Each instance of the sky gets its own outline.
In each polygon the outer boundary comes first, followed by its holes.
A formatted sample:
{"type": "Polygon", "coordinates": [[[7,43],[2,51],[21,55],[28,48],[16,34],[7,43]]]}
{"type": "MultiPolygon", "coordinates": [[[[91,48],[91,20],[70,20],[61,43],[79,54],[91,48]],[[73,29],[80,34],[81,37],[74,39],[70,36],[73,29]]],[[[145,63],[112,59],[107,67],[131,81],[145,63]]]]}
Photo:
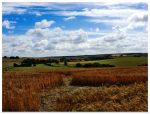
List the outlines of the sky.
{"type": "Polygon", "coordinates": [[[84,55],[102,54],[117,53],[148,53],[148,3],[143,1],[138,0],[137,2],[89,2],[76,3],[70,2],[57,3],[43,2],[29,2],[25,3],[13,2],[2,3],[2,52],[3,56],[10,56],[33,57],[58,56],[84,55]]]}

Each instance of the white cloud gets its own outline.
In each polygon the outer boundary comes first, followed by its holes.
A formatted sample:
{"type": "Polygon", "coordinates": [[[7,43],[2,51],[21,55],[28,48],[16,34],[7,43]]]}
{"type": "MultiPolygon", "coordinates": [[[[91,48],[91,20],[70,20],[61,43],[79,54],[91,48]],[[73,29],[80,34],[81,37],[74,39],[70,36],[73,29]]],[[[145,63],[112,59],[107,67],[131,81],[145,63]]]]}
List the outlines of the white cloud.
{"type": "Polygon", "coordinates": [[[140,13],[147,12],[143,10],[131,9],[118,9],[120,10],[116,9],[85,9],[87,10],[75,11],[58,11],[53,13],[55,14],[65,16],[85,16],[97,18],[100,17],[111,16],[109,17],[113,16],[111,17],[127,18],[130,14],[131,15],[134,13],[140,13]]]}
{"type": "Polygon", "coordinates": [[[4,20],[6,21],[3,21],[2,25],[4,25],[2,26],[8,29],[10,26],[10,22],[8,20],[4,20]]]}
{"type": "Polygon", "coordinates": [[[42,52],[42,54],[54,51],[55,50],[59,50],[63,51],[65,49],[66,51],[85,47],[84,44],[87,40],[87,33],[82,29],[71,31],[62,30],[61,28],[57,27],[55,28],[35,28],[29,29],[26,33],[22,35],[18,35],[12,36],[3,35],[3,55],[10,55],[13,53],[13,55],[19,54],[20,56],[27,55],[28,52],[28,55],[34,56],[33,54],[40,56],[41,53],[35,54],[37,52],[42,52]],[[10,53],[11,51],[12,53],[10,53]],[[80,45],[81,44],[83,45],[80,45]]]}
{"type": "Polygon", "coordinates": [[[64,18],[65,21],[77,19],[76,18],[75,16],[71,16],[71,17],[64,18]]]}
{"type": "Polygon", "coordinates": [[[36,28],[46,28],[51,26],[51,25],[55,23],[56,22],[52,20],[50,21],[49,21],[45,19],[39,22],[36,22],[35,25],[36,28]]]}
{"type": "Polygon", "coordinates": [[[100,0],[102,1],[94,2],[91,4],[83,2],[85,3],[56,3],[40,2],[40,4],[37,2],[29,2],[11,3],[3,3],[3,8],[2,6],[3,12],[3,14],[9,14],[13,13],[18,14],[25,14],[23,13],[33,14],[37,16],[41,16],[43,14],[51,14],[51,12],[50,10],[54,9],[59,10],[58,14],[71,17],[78,15],[84,16],[89,16],[96,17],[96,15],[99,16],[107,14],[109,15],[110,14],[112,15],[111,10],[113,10],[112,12],[115,12],[115,17],[117,14],[123,16],[120,12],[124,11],[125,13],[127,9],[130,14],[131,10],[134,11],[135,11],[134,13],[139,10],[140,9],[136,10],[136,8],[130,9],[131,8],[127,5],[134,4],[132,5],[139,3],[143,3],[147,4],[148,2],[148,0],[138,0],[134,1],[128,0],[116,0],[112,2],[112,1],[107,2],[104,0],[100,0]],[[41,6],[48,11],[35,11],[34,6],[41,6]],[[95,9],[88,9],[89,6],[93,7],[95,9]],[[105,6],[108,8],[103,8],[101,9],[101,6],[105,6]],[[79,11],[72,11],[76,9],[79,10],[79,11]],[[81,7],[82,8],[84,9],[80,11],[81,7]],[[125,4],[123,5],[118,5],[120,4],[125,4]],[[103,10],[101,11],[97,11],[99,10],[103,10]],[[100,9],[97,8],[99,8],[100,6],[100,9]],[[61,11],[62,10],[64,11],[61,11]],[[120,10],[122,11],[119,11],[120,10]]]}
{"type": "Polygon", "coordinates": [[[139,28],[143,28],[146,32],[147,31],[148,19],[148,14],[146,13],[139,13],[141,14],[137,13],[132,15],[128,18],[127,23],[129,24],[123,29],[127,30],[131,30],[139,28]]]}
{"type": "Polygon", "coordinates": [[[16,35],[12,36],[11,34],[11,36],[3,35],[3,39],[2,43],[4,47],[3,48],[3,55],[13,56],[14,54],[14,56],[17,55],[25,56],[26,52],[28,55],[31,50],[33,45],[31,38],[24,35],[16,35]]]}
{"type": "Polygon", "coordinates": [[[67,33],[67,37],[63,39],[65,41],[71,43],[75,43],[76,44],[84,42],[87,40],[87,33],[82,29],[78,29],[80,30],[72,31],[71,31],[67,33]]]}
{"type": "Polygon", "coordinates": [[[98,28],[95,29],[96,32],[100,32],[100,29],[98,28]]]}
{"type": "Polygon", "coordinates": [[[48,34],[50,34],[50,32],[48,28],[43,29],[41,28],[32,28],[34,29],[30,29],[25,33],[29,36],[32,36],[36,38],[34,39],[42,39],[43,37],[47,37],[48,34]]]}
{"type": "Polygon", "coordinates": [[[33,47],[34,50],[37,51],[45,51],[45,49],[44,49],[48,44],[48,40],[44,39],[45,40],[40,40],[40,41],[35,43],[33,47]]]}
{"type": "Polygon", "coordinates": [[[14,29],[16,27],[11,25],[17,22],[13,21],[4,20],[2,23],[2,26],[6,28],[7,29],[14,29]]]}
{"type": "MultiPolygon", "coordinates": [[[[63,20],[71,20],[76,18],[76,16],[85,16],[89,18],[84,21],[92,22],[100,25],[94,28],[94,26],[91,31],[85,31],[84,29],[70,30],[65,30],[60,27],[51,28],[51,26],[56,22],[52,20],[47,20],[45,19],[35,23],[35,27],[31,28],[21,35],[14,35],[10,36],[6,35],[3,35],[3,55],[12,55],[27,56],[44,56],[67,55],[90,54],[110,53],[125,52],[147,52],[147,39],[148,37],[146,32],[133,30],[142,27],[146,29],[148,15],[146,10],[134,9],[127,8],[127,6],[123,6],[123,7],[119,9],[118,6],[109,6],[114,4],[110,3],[106,8],[98,9],[98,7],[93,8],[85,8],[82,10],[72,11],[74,10],[60,10],[56,12],[44,12],[49,14],[53,13],[57,15],[66,16],[68,17],[63,20]],[[104,33],[100,23],[111,25],[113,27],[111,31],[105,31],[104,33]]],[[[22,14],[27,12],[27,10],[21,9],[13,4],[9,4],[2,9],[5,14],[12,13],[22,14]]],[[[5,20],[2,26],[8,29],[12,28],[12,22],[5,20]]],[[[36,4],[28,3],[24,4],[20,3],[20,4],[28,9],[27,7],[38,5],[36,4]]],[[[43,12],[31,11],[30,13],[36,14],[37,16],[41,16],[43,12]]],[[[55,7],[59,7],[62,5],[51,4],[55,7]]],[[[40,6],[48,6],[47,4],[43,4],[40,6]]],[[[52,8],[51,6],[46,8],[52,8]]],[[[95,3],[99,6],[100,4],[95,3]]],[[[102,3],[105,4],[107,3],[102,3]]]]}
{"type": "MultiPolygon", "coordinates": [[[[112,32],[109,32],[104,34],[100,34],[99,32],[95,38],[91,38],[87,35],[90,34],[94,34],[94,30],[92,33],[84,30],[83,29],[75,30],[70,31],[64,30],[58,27],[51,29],[53,28],[39,28],[38,30],[35,28],[28,30],[26,34],[22,35],[11,36],[3,35],[3,55],[11,55],[13,51],[13,55],[25,56],[47,56],[64,55],[68,55],[89,54],[94,54],[107,53],[128,52],[139,52],[137,51],[143,52],[147,52],[147,44],[146,46],[147,40],[147,33],[141,33],[125,34],[118,25],[117,27],[114,27],[112,32]],[[39,36],[40,33],[41,35],[39,38],[34,36],[39,36]],[[33,31],[31,32],[28,31],[33,31]]],[[[95,30],[95,34],[97,33],[95,30]]]]}
{"type": "Polygon", "coordinates": [[[146,13],[139,14],[138,12],[138,14],[134,14],[127,20],[130,22],[147,22],[148,20],[148,14],[146,13]]]}
{"type": "Polygon", "coordinates": [[[6,7],[2,7],[3,14],[10,14],[14,13],[19,14],[23,14],[28,10],[26,9],[18,8],[14,6],[12,7],[13,6],[8,7],[10,6],[4,6],[6,7]]]}
{"type": "MultiPolygon", "coordinates": [[[[39,3],[37,2],[25,2],[11,3],[7,2],[9,3],[3,3],[2,10],[3,14],[19,14],[32,13],[35,11],[32,12],[29,12],[28,9],[29,7],[38,6],[39,6],[39,3]]],[[[46,2],[44,2],[46,3],[42,2],[41,1],[40,6],[48,6],[46,2]]],[[[38,12],[33,13],[36,14],[38,12]]]]}
{"type": "Polygon", "coordinates": [[[101,2],[105,2],[105,5],[113,5],[123,3],[131,4],[136,3],[148,3],[148,0],[138,0],[134,1],[128,0],[120,0],[122,1],[118,0],[112,0],[114,1],[110,0],[109,2],[104,1],[106,0],[101,0],[101,2]]]}
{"type": "Polygon", "coordinates": [[[120,30],[124,31],[126,32],[131,30],[135,30],[139,28],[145,30],[143,31],[147,31],[148,23],[148,14],[145,10],[144,12],[138,13],[134,13],[130,15],[126,18],[114,19],[103,19],[93,18],[86,20],[86,21],[98,24],[101,24],[102,23],[106,25],[117,26],[115,25],[119,26],[118,25],[120,26],[120,30]]]}
{"type": "Polygon", "coordinates": [[[85,21],[94,23],[98,24],[101,24],[102,23],[106,25],[113,25],[113,26],[117,24],[118,25],[124,25],[126,23],[126,19],[122,18],[118,19],[103,19],[91,18],[93,19],[89,19],[85,21]]]}
{"type": "Polygon", "coordinates": [[[35,12],[35,15],[37,16],[41,16],[43,15],[39,12],[35,12]]]}

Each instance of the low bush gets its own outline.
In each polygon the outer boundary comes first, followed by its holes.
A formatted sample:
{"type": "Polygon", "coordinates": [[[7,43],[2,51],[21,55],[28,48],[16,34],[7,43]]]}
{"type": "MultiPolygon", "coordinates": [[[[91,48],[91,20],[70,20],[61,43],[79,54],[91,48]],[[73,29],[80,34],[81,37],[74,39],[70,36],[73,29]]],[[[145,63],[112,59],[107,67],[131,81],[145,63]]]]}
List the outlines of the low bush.
{"type": "Polygon", "coordinates": [[[106,64],[101,64],[97,62],[93,63],[86,63],[82,65],[81,63],[77,63],[76,66],[77,67],[91,68],[94,67],[116,67],[114,65],[106,64]]]}
{"type": "Polygon", "coordinates": [[[15,63],[12,65],[15,67],[19,67],[19,65],[15,63]]]}
{"type": "Polygon", "coordinates": [[[77,63],[76,66],[77,67],[82,67],[82,64],[81,63],[77,63]]]}

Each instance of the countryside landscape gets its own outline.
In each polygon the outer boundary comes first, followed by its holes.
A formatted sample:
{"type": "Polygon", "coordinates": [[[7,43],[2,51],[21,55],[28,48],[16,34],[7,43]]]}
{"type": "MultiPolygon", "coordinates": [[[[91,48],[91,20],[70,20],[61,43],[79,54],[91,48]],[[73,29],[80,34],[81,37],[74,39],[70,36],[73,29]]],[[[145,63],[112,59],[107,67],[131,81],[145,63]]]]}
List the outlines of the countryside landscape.
{"type": "Polygon", "coordinates": [[[148,6],[147,2],[133,2],[129,1],[120,3],[118,2],[81,3],[39,3],[4,3],[2,4],[3,14],[2,20],[3,34],[2,50],[3,54],[2,61],[2,111],[5,112],[148,112],[148,39],[147,27],[148,17],[148,6]]]}

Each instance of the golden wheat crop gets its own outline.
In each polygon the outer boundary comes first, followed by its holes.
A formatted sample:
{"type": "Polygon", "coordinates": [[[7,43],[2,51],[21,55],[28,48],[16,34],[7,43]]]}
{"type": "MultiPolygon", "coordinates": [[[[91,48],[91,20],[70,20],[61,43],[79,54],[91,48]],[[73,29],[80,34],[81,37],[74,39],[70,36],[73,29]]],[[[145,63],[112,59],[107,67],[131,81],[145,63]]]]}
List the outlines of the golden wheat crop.
{"type": "Polygon", "coordinates": [[[56,100],[57,107],[55,111],[147,111],[147,81],[148,73],[147,67],[141,67],[115,68],[83,68],[77,69],[79,68],[69,69],[33,69],[35,70],[30,69],[27,71],[23,70],[19,71],[13,71],[3,72],[2,83],[2,107],[3,111],[40,111],[41,93],[44,89],[50,88],[51,90],[54,87],[63,85],[63,78],[72,77],[71,85],[80,86],[88,86],[81,90],[80,89],[72,94],[61,97],[56,100]],[[89,86],[98,86],[100,86],[96,88],[89,86]]]}
{"type": "Polygon", "coordinates": [[[92,71],[89,71],[87,70],[81,73],[80,72],[74,73],[73,78],[71,84],[71,85],[86,86],[92,86],[109,85],[113,85],[111,84],[120,85],[126,85],[131,84],[137,82],[135,83],[142,82],[146,82],[148,79],[147,67],[131,67],[129,68],[116,68],[100,69],[96,69],[92,71]]]}
{"type": "Polygon", "coordinates": [[[52,87],[62,85],[63,81],[62,80],[62,76],[60,75],[55,74],[51,73],[33,73],[29,72],[25,73],[18,72],[15,72],[11,73],[4,73],[3,76],[3,91],[2,95],[3,99],[2,98],[3,107],[3,111],[38,111],[39,109],[40,100],[39,95],[41,90],[46,88],[47,87],[52,87]]]}

